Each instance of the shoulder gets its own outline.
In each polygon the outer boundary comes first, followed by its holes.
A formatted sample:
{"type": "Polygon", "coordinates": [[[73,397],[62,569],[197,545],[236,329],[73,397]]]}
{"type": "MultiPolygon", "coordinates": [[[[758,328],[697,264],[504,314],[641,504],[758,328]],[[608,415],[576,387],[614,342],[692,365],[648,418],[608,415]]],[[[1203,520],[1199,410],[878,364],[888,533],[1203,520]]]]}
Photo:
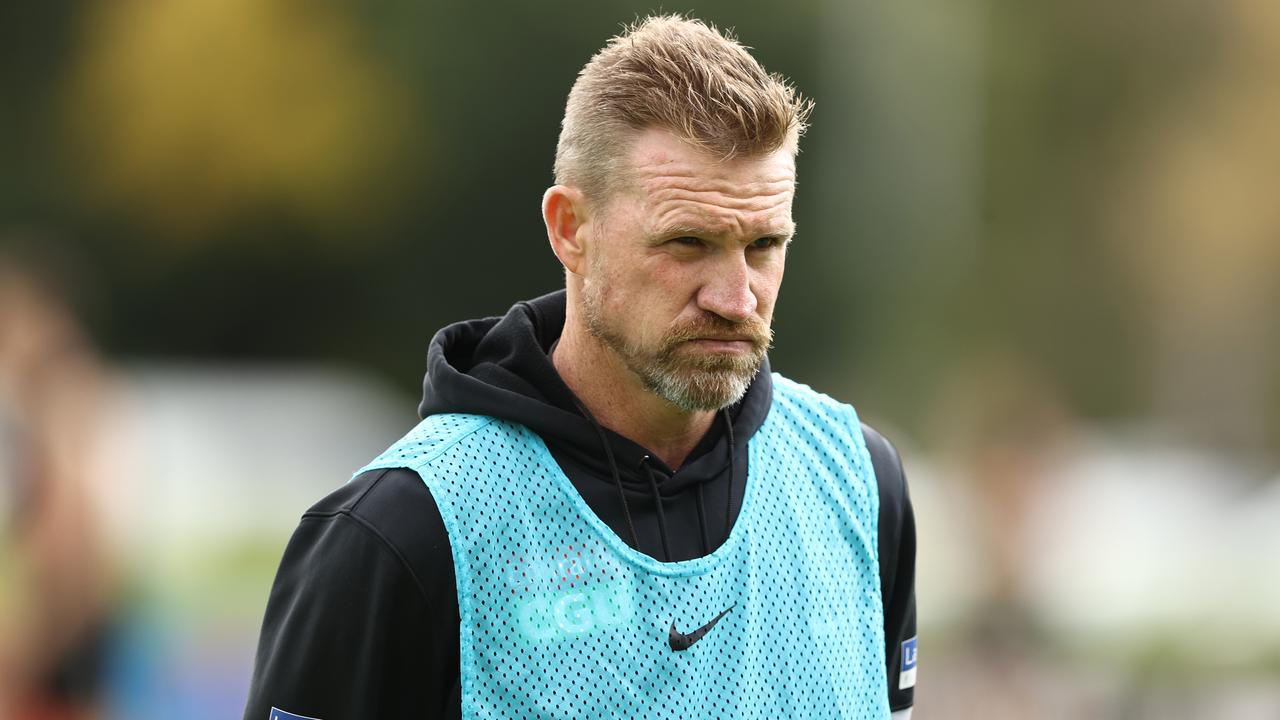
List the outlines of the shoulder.
{"type": "Polygon", "coordinates": [[[304,514],[282,557],[265,610],[245,718],[266,717],[271,707],[285,707],[312,717],[416,717],[442,707],[456,678],[457,606],[449,544],[428,490],[413,470],[389,468],[362,474],[315,504],[304,514]]]}
{"type": "Polygon", "coordinates": [[[775,402],[798,407],[808,407],[826,412],[841,413],[846,413],[852,410],[850,406],[814,389],[809,385],[792,380],[774,371],[772,378],[773,397],[775,402]]]}
{"type": "Polygon", "coordinates": [[[485,415],[445,413],[429,416],[362,468],[345,485],[314,505],[303,518],[340,517],[358,525],[378,539],[429,592],[438,578],[452,575],[453,569],[448,527],[440,511],[454,494],[474,481],[476,464],[482,459],[501,460],[503,453],[517,451],[527,430],[521,426],[485,415]]]}
{"type": "MultiPolygon", "coordinates": [[[[365,554],[381,555],[399,565],[430,605],[439,606],[438,590],[443,585],[451,589],[453,582],[441,583],[442,579],[452,578],[453,566],[448,536],[435,500],[418,472],[401,466],[365,471],[315,504],[303,515],[301,525],[348,526],[366,537],[365,554]]],[[[347,557],[340,560],[333,554],[324,561],[359,563],[367,559],[347,557]]]]}
{"type": "Polygon", "coordinates": [[[499,421],[489,416],[455,413],[429,415],[364,467],[357,471],[356,477],[369,470],[391,468],[406,468],[416,470],[426,467],[441,456],[448,453],[466,439],[493,427],[499,421]]]}
{"type": "MultiPolygon", "coordinates": [[[[817,435],[836,438],[860,447],[863,443],[857,414],[852,406],[814,389],[808,385],[787,378],[775,372],[771,376],[772,398],[768,419],[776,419],[797,429],[803,434],[817,435]]],[[[854,454],[861,454],[861,448],[854,454]]]]}
{"type": "Polygon", "coordinates": [[[909,502],[901,458],[896,448],[885,436],[869,425],[860,421],[853,407],[816,390],[805,384],[791,380],[777,373],[772,374],[775,404],[786,410],[843,424],[848,423],[860,431],[879,487],[882,509],[901,508],[909,502]]]}
{"type": "Polygon", "coordinates": [[[772,402],[769,416],[777,416],[787,422],[826,434],[834,431],[838,436],[847,434],[856,443],[857,414],[851,405],[841,402],[802,383],[794,381],[777,373],[772,373],[772,402]]]}
{"type": "Polygon", "coordinates": [[[909,512],[909,493],[900,455],[896,448],[885,436],[866,423],[862,423],[861,428],[878,486],[882,513],[900,517],[905,512],[909,512]]]}

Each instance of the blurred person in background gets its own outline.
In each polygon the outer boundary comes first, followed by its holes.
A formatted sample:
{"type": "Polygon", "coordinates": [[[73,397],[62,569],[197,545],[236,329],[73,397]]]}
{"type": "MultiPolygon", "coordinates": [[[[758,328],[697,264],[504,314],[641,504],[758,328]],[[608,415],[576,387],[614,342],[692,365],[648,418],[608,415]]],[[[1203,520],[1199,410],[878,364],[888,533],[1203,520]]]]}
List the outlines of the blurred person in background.
{"type": "Polygon", "coordinates": [[[639,23],[590,59],[571,91],[557,152],[555,185],[543,195],[543,214],[552,250],[566,270],[566,290],[514,305],[505,317],[454,323],[432,339],[419,426],[306,513],[284,554],[265,615],[245,719],[576,716],[647,717],[909,717],[915,678],[914,523],[899,457],[885,438],[859,422],[851,407],[769,371],[771,321],[791,236],[796,154],[811,105],[781,78],[767,73],[741,44],[699,21],[659,16],[639,23]]]}
{"type": "Polygon", "coordinates": [[[0,252],[0,454],[0,508],[3,512],[3,538],[0,542],[0,587],[0,717],[43,720],[99,717],[106,633],[112,616],[111,565],[101,534],[95,484],[100,475],[95,446],[105,379],[94,352],[73,313],[53,263],[32,244],[0,252]]]}

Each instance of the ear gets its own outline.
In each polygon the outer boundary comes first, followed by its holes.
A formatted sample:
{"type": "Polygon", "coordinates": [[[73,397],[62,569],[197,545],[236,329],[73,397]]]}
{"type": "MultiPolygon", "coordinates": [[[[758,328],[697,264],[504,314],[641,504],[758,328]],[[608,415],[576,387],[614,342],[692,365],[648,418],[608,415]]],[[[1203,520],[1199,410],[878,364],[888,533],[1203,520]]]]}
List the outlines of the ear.
{"type": "Polygon", "coordinates": [[[556,185],[549,188],[543,195],[542,212],[552,250],[566,270],[574,274],[580,274],[586,259],[588,235],[582,228],[589,222],[585,199],[581,191],[570,186],[556,185]]]}

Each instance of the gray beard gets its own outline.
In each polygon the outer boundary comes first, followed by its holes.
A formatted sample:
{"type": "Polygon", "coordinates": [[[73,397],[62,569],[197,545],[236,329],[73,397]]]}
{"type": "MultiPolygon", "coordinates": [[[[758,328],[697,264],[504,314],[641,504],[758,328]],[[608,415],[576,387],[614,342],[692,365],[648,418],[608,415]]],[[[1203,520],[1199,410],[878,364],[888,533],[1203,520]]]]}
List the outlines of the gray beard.
{"type": "MultiPolygon", "coordinates": [[[[589,282],[583,291],[583,316],[588,332],[619,357],[627,368],[640,378],[645,388],[685,412],[714,411],[727,407],[741,400],[761,366],[770,341],[759,342],[748,355],[696,355],[679,352],[689,333],[677,333],[664,338],[658,350],[651,351],[626,341],[622,333],[603,316],[601,295],[589,282]]],[[[695,330],[708,328],[731,329],[736,327],[734,323],[712,315],[695,330]]]]}

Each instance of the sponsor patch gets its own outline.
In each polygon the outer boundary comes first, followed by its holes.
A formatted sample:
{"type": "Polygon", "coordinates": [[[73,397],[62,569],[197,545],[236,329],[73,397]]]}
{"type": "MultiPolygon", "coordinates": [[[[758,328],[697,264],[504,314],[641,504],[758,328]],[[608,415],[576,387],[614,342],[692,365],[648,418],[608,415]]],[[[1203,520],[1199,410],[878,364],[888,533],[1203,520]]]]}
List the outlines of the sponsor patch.
{"type": "Polygon", "coordinates": [[[901,654],[901,669],[899,683],[899,690],[913,688],[916,682],[917,662],[917,637],[913,637],[902,643],[901,654]]]}
{"type": "Polygon", "coordinates": [[[321,719],[294,714],[280,710],[272,706],[269,720],[319,720],[321,719]]]}

